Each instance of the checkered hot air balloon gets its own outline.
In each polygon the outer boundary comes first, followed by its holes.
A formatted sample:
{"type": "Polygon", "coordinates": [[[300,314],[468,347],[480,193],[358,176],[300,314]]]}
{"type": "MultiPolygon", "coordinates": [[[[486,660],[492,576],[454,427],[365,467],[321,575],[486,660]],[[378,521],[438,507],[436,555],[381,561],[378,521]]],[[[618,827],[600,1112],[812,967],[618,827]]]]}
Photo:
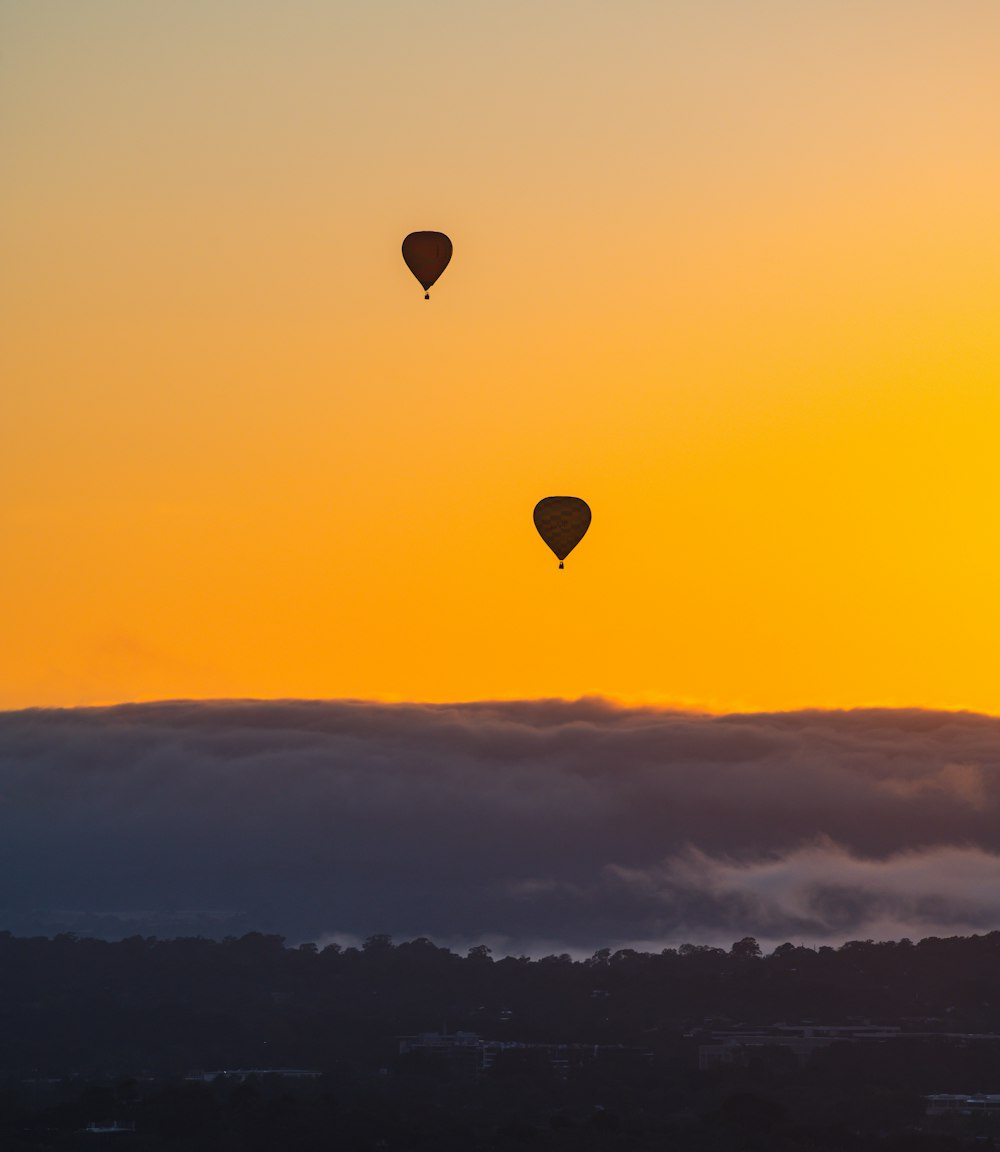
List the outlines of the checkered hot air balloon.
{"type": "Polygon", "coordinates": [[[535,526],[543,540],[560,560],[559,569],[564,567],[563,561],[584,536],[591,522],[591,510],[584,500],[571,496],[550,496],[539,501],[534,508],[533,517],[535,526]]]}

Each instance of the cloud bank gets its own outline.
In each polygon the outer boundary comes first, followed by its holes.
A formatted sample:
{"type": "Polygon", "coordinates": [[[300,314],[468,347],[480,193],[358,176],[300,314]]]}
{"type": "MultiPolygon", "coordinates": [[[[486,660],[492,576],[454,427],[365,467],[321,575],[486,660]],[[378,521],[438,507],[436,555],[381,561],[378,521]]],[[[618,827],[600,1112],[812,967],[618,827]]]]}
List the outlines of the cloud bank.
{"type": "Polygon", "coordinates": [[[379,932],[461,945],[485,941],[502,950],[588,952],[603,946],[663,947],[687,941],[727,944],[747,934],[769,943],[959,934],[1000,928],[1000,720],[971,714],[886,710],[712,716],[620,707],[586,700],[426,706],[338,702],[181,702],[66,711],[38,710],[0,714],[0,926],[19,932],[222,936],[252,930],[279,931],[293,941],[356,938],[379,932]]]}

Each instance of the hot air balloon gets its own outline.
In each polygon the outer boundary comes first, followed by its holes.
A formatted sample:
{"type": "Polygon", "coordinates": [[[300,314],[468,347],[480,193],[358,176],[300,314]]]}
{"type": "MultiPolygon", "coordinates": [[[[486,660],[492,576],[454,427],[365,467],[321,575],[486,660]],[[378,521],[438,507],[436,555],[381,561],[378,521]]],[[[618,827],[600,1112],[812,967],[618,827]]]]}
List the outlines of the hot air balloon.
{"type": "Polygon", "coordinates": [[[559,569],[564,567],[563,561],[584,536],[591,522],[591,510],[584,500],[571,496],[552,496],[541,499],[535,506],[533,516],[535,526],[544,541],[560,560],[559,569]]]}
{"type": "Polygon", "coordinates": [[[437,280],[450,262],[453,250],[451,241],[447,235],[433,231],[421,231],[408,234],[402,244],[402,253],[406,265],[425,290],[425,299],[429,299],[429,289],[437,280]]]}

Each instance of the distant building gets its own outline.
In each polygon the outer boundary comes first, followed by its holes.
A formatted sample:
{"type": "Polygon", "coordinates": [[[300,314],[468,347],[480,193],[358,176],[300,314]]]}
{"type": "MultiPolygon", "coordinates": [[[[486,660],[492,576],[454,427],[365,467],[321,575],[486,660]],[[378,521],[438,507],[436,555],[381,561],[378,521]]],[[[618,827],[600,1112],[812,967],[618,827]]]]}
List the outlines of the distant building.
{"type": "Polygon", "coordinates": [[[600,1060],[647,1060],[651,1055],[648,1050],[620,1045],[569,1044],[553,1044],[481,1039],[476,1033],[457,1032],[452,1034],[424,1033],[399,1038],[399,1053],[404,1056],[414,1054],[428,1059],[446,1061],[456,1070],[465,1069],[472,1073],[483,1073],[493,1068],[498,1058],[508,1053],[536,1053],[543,1057],[558,1076],[565,1078],[571,1069],[600,1060]]]}
{"type": "Polygon", "coordinates": [[[476,1033],[460,1031],[455,1033],[445,1033],[427,1032],[398,1038],[400,1056],[415,1055],[437,1062],[445,1062],[451,1067],[479,1073],[492,1063],[492,1057],[476,1033]]]}
{"type": "Polygon", "coordinates": [[[698,1064],[701,1071],[720,1065],[745,1063],[752,1049],[768,1046],[778,1046],[790,1049],[801,1062],[805,1063],[813,1052],[836,1043],[879,1043],[889,1041],[937,1040],[956,1045],[999,1042],[1000,1035],[989,1033],[955,1033],[904,1031],[901,1027],[873,1025],[867,1023],[843,1025],[823,1025],[811,1023],[800,1025],[775,1024],[768,1028],[696,1031],[688,1035],[704,1037],[698,1048],[698,1064]]]}
{"type": "Polygon", "coordinates": [[[927,1096],[926,1115],[931,1116],[950,1114],[970,1115],[985,1113],[1000,1114],[1000,1094],[933,1094],[927,1096]]]}
{"type": "Polygon", "coordinates": [[[322,1076],[322,1072],[317,1070],[301,1069],[277,1068],[279,1069],[229,1069],[203,1072],[203,1071],[192,1072],[185,1077],[186,1081],[211,1082],[221,1077],[236,1082],[241,1082],[250,1077],[274,1077],[288,1079],[316,1079],[322,1076]]]}
{"type": "Polygon", "coordinates": [[[805,1063],[813,1052],[837,1042],[878,1041],[899,1038],[901,1028],[876,1026],[865,1024],[840,1026],[776,1024],[768,1028],[718,1031],[713,1030],[708,1041],[698,1046],[698,1062],[700,1071],[720,1065],[745,1063],[751,1049],[772,1046],[790,1049],[801,1063],[805,1063]]]}

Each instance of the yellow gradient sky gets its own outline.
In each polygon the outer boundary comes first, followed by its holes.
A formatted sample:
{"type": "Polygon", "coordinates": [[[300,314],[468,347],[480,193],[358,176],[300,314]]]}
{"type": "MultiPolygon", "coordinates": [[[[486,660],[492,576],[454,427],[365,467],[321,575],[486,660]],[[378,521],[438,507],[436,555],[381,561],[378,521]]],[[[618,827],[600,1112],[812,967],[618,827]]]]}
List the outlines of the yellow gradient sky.
{"type": "Polygon", "coordinates": [[[0,14],[0,708],[173,697],[289,696],[440,700],[592,694],[721,709],[913,705],[1000,709],[1000,6],[992,0],[310,0],[5,0],[0,14]],[[592,529],[561,572],[531,525],[533,503],[549,494],[581,495],[593,508],[592,529]],[[448,231],[456,256],[427,304],[401,261],[400,239],[416,228],[448,231]]]}

